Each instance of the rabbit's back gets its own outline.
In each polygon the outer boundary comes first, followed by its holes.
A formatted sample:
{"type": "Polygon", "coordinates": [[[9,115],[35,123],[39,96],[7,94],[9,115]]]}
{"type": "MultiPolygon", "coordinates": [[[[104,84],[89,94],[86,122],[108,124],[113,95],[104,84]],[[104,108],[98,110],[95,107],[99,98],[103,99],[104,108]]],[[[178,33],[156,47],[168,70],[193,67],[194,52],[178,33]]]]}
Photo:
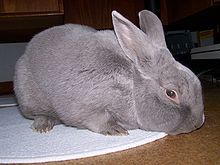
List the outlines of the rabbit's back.
{"type": "MultiPolygon", "coordinates": [[[[37,83],[43,91],[50,95],[53,95],[53,99],[57,96],[74,97],[74,95],[83,97],[93,87],[97,85],[101,82],[105,82],[111,84],[117,83],[128,84],[128,79],[130,79],[132,72],[130,63],[124,56],[124,54],[119,45],[113,31],[108,30],[100,31],[96,31],[96,30],[86,26],[68,24],[61,26],[55,27],[42,32],[35,36],[29,44],[24,55],[27,61],[26,66],[33,77],[33,81],[37,83]]],[[[55,102],[60,102],[56,100],[55,102]]]]}

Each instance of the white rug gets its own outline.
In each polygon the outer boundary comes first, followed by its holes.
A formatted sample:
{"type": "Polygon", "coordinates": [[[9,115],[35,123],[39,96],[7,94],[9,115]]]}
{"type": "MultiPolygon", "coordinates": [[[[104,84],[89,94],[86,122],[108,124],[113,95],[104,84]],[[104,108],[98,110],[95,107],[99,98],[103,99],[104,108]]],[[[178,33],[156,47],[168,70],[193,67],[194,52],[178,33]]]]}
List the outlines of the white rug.
{"type": "Polygon", "coordinates": [[[148,132],[140,130],[135,130],[129,131],[129,136],[106,136],[94,133],[87,130],[79,130],[75,128],[70,127],[66,127],[62,125],[55,126],[51,132],[42,134],[33,132],[30,126],[33,121],[23,118],[16,107],[8,107],[6,108],[1,108],[0,111],[0,163],[24,163],[45,162],[67,160],[79,158],[83,158],[98,155],[120,151],[145,144],[157,140],[167,135],[165,133],[153,132],[148,132]]]}

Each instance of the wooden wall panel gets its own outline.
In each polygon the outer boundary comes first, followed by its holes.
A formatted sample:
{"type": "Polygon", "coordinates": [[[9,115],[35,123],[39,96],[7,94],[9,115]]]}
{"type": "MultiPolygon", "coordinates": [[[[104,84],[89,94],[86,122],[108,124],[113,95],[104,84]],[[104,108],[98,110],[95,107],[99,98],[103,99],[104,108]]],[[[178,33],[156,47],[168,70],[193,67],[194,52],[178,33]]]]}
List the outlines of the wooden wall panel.
{"type": "Polygon", "coordinates": [[[60,12],[60,5],[58,0],[21,0],[0,0],[0,14],[11,14],[16,15],[14,14],[31,13],[43,13],[56,12],[60,12]]]}
{"type": "Polygon", "coordinates": [[[145,4],[144,0],[64,0],[64,7],[65,13],[64,22],[67,23],[74,23],[87,25],[99,29],[103,29],[112,28],[112,24],[111,13],[114,10],[116,10],[122,14],[130,20],[137,25],[138,25],[138,13],[139,11],[144,9],[145,8],[145,4]]]}
{"type": "Polygon", "coordinates": [[[64,13],[63,8],[63,0],[0,0],[0,36],[0,43],[11,42],[27,42],[37,33],[52,26],[63,24],[63,17],[64,13]]]}
{"type": "Polygon", "coordinates": [[[168,22],[171,23],[177,21],[178,21],[187,17],[195,14],[212,6],[213,4],[213,0],[175,0],[177,1],[171,0],[166,0],[167,5],[166,3],[168,18],[168,22]]]}

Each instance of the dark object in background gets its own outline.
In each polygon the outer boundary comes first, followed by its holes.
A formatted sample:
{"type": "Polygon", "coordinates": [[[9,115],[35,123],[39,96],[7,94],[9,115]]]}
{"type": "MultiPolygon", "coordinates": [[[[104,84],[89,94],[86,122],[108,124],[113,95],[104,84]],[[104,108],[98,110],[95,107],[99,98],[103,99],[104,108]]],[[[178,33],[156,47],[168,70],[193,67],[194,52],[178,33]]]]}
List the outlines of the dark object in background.
{"type": "Polygon", "coordinates": [[[191,50],[192,66],[194,71],[199,75],[211,75],[212,77],[212,81],[213,83],[213,79],[220,80],[220,55],[220,44],[216,44],[212,45],[203,47],[194,48],[191,50]]]}
{"type": "Polygon", "coordinates": [[[220,43],[220,24],[219,24],[215,27],[214,36],[214,43],[216,44],[220,43]]]}
{"type": "Polygon", "coordinates": [[[145,3],[146,9],[151,11],[159,17],[160,17],[160,0],[149,0],[145,1],[145,3]]]}
{"type": "Polygon", "coordinates": [[[167,46],[170,51],[173,55],[174,58],[181,63],[187,67],[191,69],[191,56],[190,52],[192,47],[193,47],[192,38],[191,40],[191,35],[190,31],[171,31],[173,32],[169,32],[165,33],[165,35],[167,46]]]}

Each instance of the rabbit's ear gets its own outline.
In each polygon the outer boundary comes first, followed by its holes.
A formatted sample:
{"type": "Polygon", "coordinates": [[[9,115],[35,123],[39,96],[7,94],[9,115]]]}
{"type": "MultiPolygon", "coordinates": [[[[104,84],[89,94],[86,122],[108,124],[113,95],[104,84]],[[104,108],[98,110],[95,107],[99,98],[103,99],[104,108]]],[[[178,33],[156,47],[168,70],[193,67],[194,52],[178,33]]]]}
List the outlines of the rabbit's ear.
{"type": "Polygon", "coordinates": [[[141,11],[140,11],[138,15],[139,15],[139,22],[141,30],[143,30],[145,32],[152,42],[153,42],[157,45],[161,47],[166,47],[166,44],[163,29],[162,24],[158,17],[153,13],[147,10],[143,10],[141,11]]]}
{"type": "Polygon", "coordinates": [[[146,35],[143,31],[138,28],[132,23],[116,11],[113,11],[112,13],[112,17],[114,29],[117,38],[121,47],[125,53],[133,62],[137,64],[141,54],[142,54],[143,49],[144,45],[146,48],[146,35]]]}

